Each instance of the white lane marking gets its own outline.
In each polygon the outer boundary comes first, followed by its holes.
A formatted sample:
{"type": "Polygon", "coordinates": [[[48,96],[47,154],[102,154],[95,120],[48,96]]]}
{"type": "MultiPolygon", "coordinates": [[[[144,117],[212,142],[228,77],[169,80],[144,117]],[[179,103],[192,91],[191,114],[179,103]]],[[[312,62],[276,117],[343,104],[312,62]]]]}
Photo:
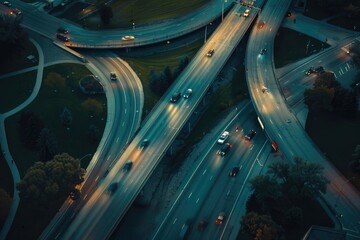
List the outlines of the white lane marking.
{"type": "Polygon", "coordinates": [[[199,201],[199,197],[196,202],[197,204],[199,201]]]}
{"type": "Polygon", "coordinates": [[[117,143],[119,140],[119,136],[116,141],[117,143]]]}
{"type": "Polygon", "coordinates": [[[250,148],[250,151],[253,149],[254,145],[253,144],[250,148]]]}
{"type": "Polygon", "coordinates": [[[348,71],[347,67],[345,65],[345,70],[348,71]]]}
{"type": "Polygon", "coordinates": [[[228,197],[230,193],[230,190],[228,190],[227,195],[228,197]]]}
{"type": "Polygon", "coordinates": [[[126,108],[125,110],[125,114],[126,114],[127,110],[126,108]]]}
{"type": "Polygon", "coordinates": [[[206,173],[207,169],[204,170],[202,175],[204,175],[206,173]]]}
{"type": "Polygon", "coordinates": [[[346,64],[349,69],[350,69],[350,66],[347,62],[346,64]]]}
{"type": "Polygon", "coordinates": [[[88,194],[86,194],[83,199],[85,200],[87,198],[88,194]]]}
{"type": "Polygon", "coordinates": [[[212,180],[213,176],[211,176],[210,178],[210,182],[212,180]]]}
{"type": "Polygon", "coordinates": [[[177,219],[176,217],[174,221],[173,220],[173,225],[176,223],[177,219]]]}
{"type": "Polygon", "coordinates": [[[271,119],[270,118],[269,122],[270,121],[272,125],[273,123],[271,119]]]}
{"type": "Polygon", "coordinates": [[[108,161],[111,155],[109,155],[106,161],[108,161]]]}
{"type": "Polygon", "coordinates": [[[188,197],[189,199],[191,197],[192,193],[190,193],[188,197]]]}
{"type": "Polygon", "coordinates": [[[98,181],[99,177],[98,175],[95,180],[95,182],[98,181]]]}
{"type": "Polygon", "coordinates": [[[278,136],[282,139],[283,139],[281,135],[282,134],[278,134],[278,136]]]}

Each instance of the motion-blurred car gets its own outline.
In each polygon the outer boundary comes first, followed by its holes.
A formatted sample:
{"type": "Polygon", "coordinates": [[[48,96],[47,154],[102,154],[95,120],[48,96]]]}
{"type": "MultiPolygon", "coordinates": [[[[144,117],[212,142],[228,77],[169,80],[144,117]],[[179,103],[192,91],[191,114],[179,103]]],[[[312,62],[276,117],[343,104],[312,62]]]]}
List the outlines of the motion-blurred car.
{"type": "Polygon", "coordinates": [[[212,57],[214,53],[214,49],[210,49],[207,54],[208,57],[212,57]]]}
{"type": "Polygon", "coordinates": [[[266,21],[260,21],[258,24],[258,28],[261,29],[266,25],[266,21]]]}
{"type": "Polygon", "coordinates": [[[12,5],[10,2],[6,1],[4,1],[3,4],[4,6],[11,7],[12,5]]]}
{"type": "Polygon", "coordinates": [[[68,34],[69,33],[68,30],[64,29],[66,28],[61,27],[57,29],[57,32],[63,34],[68,34]]]}
{"type": "Polygon", "coordinates": [[[263,55],[266,53],[267,49],[266,48],[262,48],[264,49],[261,49],[260,54],[263,55]]]}
{"type": "Polygon", "coordinates": [[[179,92],[175,92],[172,96],[170,100],[171,102],[175,103],[180,99],[181,95],[181,93],[179,92]]]}
{"type": "Polygon", "coordinates": [[[113,184],[112,182],[108,188],[108,192],[111,194],[113,194],[118,188],[118,183],[117,182],[113,182],[113,184]]]}
{"type": "Polygon", "coordinates": [[[220,212],[217,218],[216,219],[215,223],[219,225],[223,224],[223,223],[225,220],[225,212],[220,212]]]}
{"type": "Polygon", "coordinates": [[[69,42],[70,40],[70,38],[66,35],[61,33],[57,33],[56,36],[59,40],[66,42],[69,42]]]}
{"type": "Polygon", "coordinates": [[[229,136],[229,132],[228,131],[224,131],[220,137],[219,138],[217,142],[220,144],[222,144],[226,141],[229,136]]]}
{"type": "Polygon", "coordinates": [[[192,89],[187,89],[184,94],[183,96],[186,100],[187,99],[192,95],[192,89]]]}
{"type": "Polygon", "coordinates": [[[230,172],[229,171],[229,176],[234,177],[237,175],[240,170],[240,167],[236,166],[235,167],[234,166],[230,172]]]}
{"type": "Polygon", "coordinates": [[[136,38],[133,36],[124,36],[123,38],[122,36],[122,40],[126,41],[133,40],[136,38]]]}
{"type": "Polygon", "coordinates": [[[310,75],[314,72],[314,67],[310,67],[309,70],[308,70],[304,73],[309,76],[310,75]]]}
{"type": "Polygon", "coordinates": [[[245,135],[245,139],[247,140],[251,140],[256,134],[256,131],[254,130],[250,130],[248,134],[245,135]]]}
{"type": "Polygon", "coordinates": [[[244,17],[248,17],[250,12],[250,9],[246,9],[244,13],[243,14],[244,17]]]}
{"type": "Polygon", "coordinates": [[[80,198],[81,194],[80,190],[76,189],[74,189],[69,195],[71,199],[75,201],[76,200],[80,198]]]}
{"type": "Polygon", "coordinates": [[[112,81],[116,81],[117,80],[117,76],[115,72],[110,72],[110,80],[112,81]]]}
{"type": "Polygon", "coordinates": [[[205,230],[206,226],[207,228],[208,222],[206,219],[204,219],[200,221],[197,227],[198,230],[201,231],[205,230]]]}
{"type": "Polygon", "coordinates": [[[127,172],[131,170],[133,164],[132,160],[129,160],[124,164],[123,169],[123,170],[127,172]]]}
{"type": "Polygon", "coordinates": [[[16,14],[18,16],[22,14],[22,13],[19,9],[15,8],[16,9],[12,9],[11,13],[14,14],[16,14]]]}
{"type": "Polygon", "coordinates": [[[218,150],[217,154],[222,155],[220,156],[224,156],[228,153],[232,146],[230,143],[225,143],[223,147],[219,150],[218,150]]]}
{"type": "Polygon", "coordinates": [[[142,143],[141,143],[140,147],[143,148],[147,147],[149,144],[150,143],[148,139],[143,139],[142,143]]]}

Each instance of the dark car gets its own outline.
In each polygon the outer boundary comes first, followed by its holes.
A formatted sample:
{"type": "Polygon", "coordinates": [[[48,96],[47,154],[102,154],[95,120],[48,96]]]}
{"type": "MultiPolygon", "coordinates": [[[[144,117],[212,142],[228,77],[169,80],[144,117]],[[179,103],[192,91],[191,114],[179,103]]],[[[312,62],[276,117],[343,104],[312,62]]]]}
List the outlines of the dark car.
{"type": "Polygon", "coordinates": [[[180,99],[181,95],[181,93],[179,92],[175,92],[172,96],[170,100],[171,102],[175,103],[180,99]]]}
{"type": "Polygon", "coordinates": [[[315,68],[313,72],[319,75],[325,72],[325,71],[324,67],[320,66],[316,68],[315,68]]]}
{"type": "Polygon", "coordinates": [[[123,169],[125,171],[130,171],[132,167],[133,163],[131,160],[129,160],[124,164],[123,169]]]}
{"type": "Polygon", "coordinates": [[[147,139],[143,139],[143,140],[141,144],[141,148],[145,148],[146,147],[149,145],[149,140],[147,139]]]}
{"type": "Polygon", "coordinates": [[[310,75],[313,73],[314,73],[314,67],[310,67],[308,71],[305,72],[305,74],[309,76],[310,75]]]}
{"type": "Polygon", "coordinates": [[[220,150],[218,150],[217,154],[222,155],[220,156],[224,156],[228,153],[232,146],[231,144],[227,142],[227,144],[226,142],[220,150]]]}
{"type": "Polygon", "coordinates": [[[113,182],[113,184],[112,182],[108,188],[109,193],[112,194],[118,189],[118,183],[117,182],[113,182]]]}
{"type": "Polygon", "coordinates": [[[264,49],[261,49],[260,54],[263,55],[266,53],[267,49],[266,48],[262,48],[264,49]]]}
{"type": "Polygon", "coordinates": [[[256,135],[256,131],[254,130],[250,130],[248,134],[246,136],[245,134],[245,139],[250,140],[256,135]]]}
{"type": "Polygon", "coordinates": [[[57,33],[56,36],[59,40],[66,42],[69,42],[70,40],[70,38],[66,35],[61,33],[57,33]]]}
{"type": "Polygon", "coordinates": [[[197,227],[198,230],[201,231],[205,230],[206,226],[207,228],[208,222],[208,221],[204,219],[200,221],[197,227]]]}
{"type": "Polygon", "coordinates": [[[115,72],[110,72],[110,80],[112,81],[116,81],[117,80],[117,76],[115,72]]]}
{"type": "Polygon", "coordinates": [[[183,96],[186,100],[187,99],[192,95],[192,89],[187,89],[184,94],[183,96]]]}
{"type": "Polygon", "coordinates": [[[229,172],[229,176],[234,177],[237,175],[240,170],[240,167],[236,166],[237,167],[233,167],[233,169],[229,172]]]}
{"type": "Polygon", "coordinates": [[[212,57],[214,53],[214,49],[210,49],[207,54],[208,57],[212,57]]]}
{"type": "Polygon", "coordinates": [[[57,29],[57,32],[63,34],[68,34],[69,33],[68,30],[64,29],[66,28],[61,27],[57,29]]]}
{"type": "Polygon", "coordinates": [[[74,189],[71,193],[70,191],[70,195],[69,195],[71,199],[75,201],[76,200],[80,198],[81,194],[80,190],[76,189],[74,189]]]}

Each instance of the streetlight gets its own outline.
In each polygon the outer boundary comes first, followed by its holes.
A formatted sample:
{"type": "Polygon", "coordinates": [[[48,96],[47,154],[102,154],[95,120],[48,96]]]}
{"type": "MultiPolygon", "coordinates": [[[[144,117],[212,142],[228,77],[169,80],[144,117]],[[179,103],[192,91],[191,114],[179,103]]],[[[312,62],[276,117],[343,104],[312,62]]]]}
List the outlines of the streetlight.
{"type": "MultiPolygon", "coordinates": [[[[206,43],[207,37],[207,29],[208,23],[205,28],[205,34],[204,39],[204,43],[206,43]]],[[[210,22],[209,25],[212,25],[212,22],[210,22]]]]}
{"type": "Polygon", "coordinates": [[[224,15],[223,17],[224,13],[224,2],[227,2],[227,0],[223,0],[225,1],[222,0],[222,20],[223,22],[224,15]]]}
{"type": "Polygon", "coordinates": [[[79,160],[81,163],[81,160],[85,158],[85,157],[92,156],[92,155],[93,154],[89,153],[85,155],[81,158],[79,160]]]}

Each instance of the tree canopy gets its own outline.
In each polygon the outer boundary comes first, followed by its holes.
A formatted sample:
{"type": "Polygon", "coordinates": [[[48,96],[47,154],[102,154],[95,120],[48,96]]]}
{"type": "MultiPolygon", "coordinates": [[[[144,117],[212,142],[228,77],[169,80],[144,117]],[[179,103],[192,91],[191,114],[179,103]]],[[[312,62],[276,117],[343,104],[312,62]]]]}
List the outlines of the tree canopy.
{"type": "Polygon", "coordinates": [[[35,162],[33,166],[29,168],[21,181],[17,184],[17,188],[20,192],[20,198],[36,205],[46,206],[57,198],[65,198],[70,192],[74,190],[76,185],[80,184],[84,180],[85,170],[81,168],[79,159],[76,159],[66,153],[61,153],[63,154],[55,155],[53,159],[47,162],[35,162]]]}

